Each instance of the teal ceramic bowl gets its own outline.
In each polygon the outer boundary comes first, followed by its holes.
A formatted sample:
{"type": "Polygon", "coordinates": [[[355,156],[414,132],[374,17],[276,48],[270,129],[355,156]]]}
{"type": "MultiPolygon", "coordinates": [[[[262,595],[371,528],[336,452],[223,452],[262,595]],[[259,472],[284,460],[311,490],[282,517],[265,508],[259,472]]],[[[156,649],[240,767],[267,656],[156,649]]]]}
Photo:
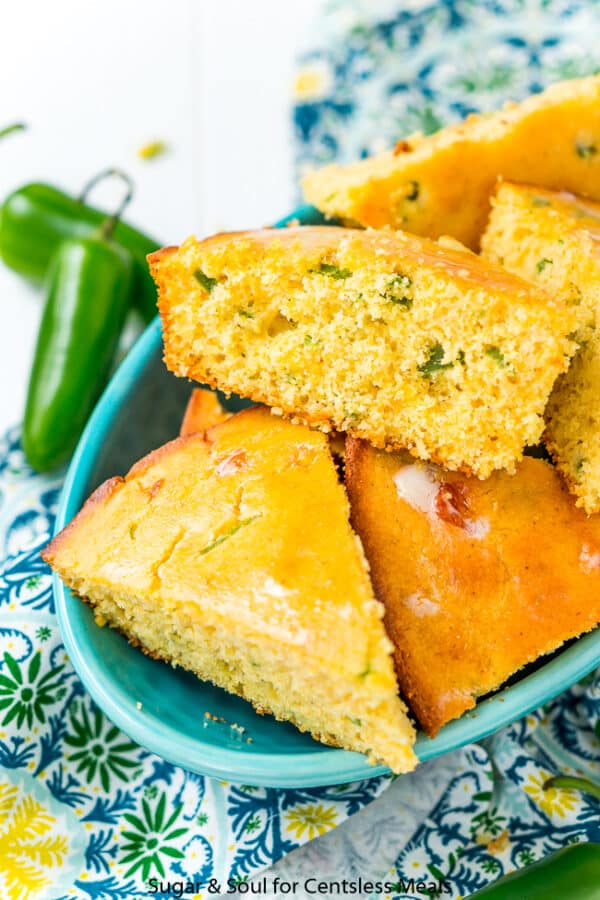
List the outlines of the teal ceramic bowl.
{"type": "MultiPolygon", "coordinates": [[[[234,782],[275,787],[306,787],[344,783],[386,773],[386,768],[369,766],[361,754],[325,747],[292,726],[255,713],[249,704],[183,671],[150,659],[109,628],[97,628],[90,610],[55,578],[54,587],[59,621],[66,649],[84,685],[107,716],[135,741],[161,757],[188,770],[234,782]],[[205,718],[205,711],[223,722],[205,718]]],[[[160,322],[151,324],[122,363],[99,402],[78,445],[63,488],[56,526],[59,531],[72,519],[92,490],[106,478],[126,472],[136,459],[175,436],[190,392],[189,383],[168,373],[163,365],[160,322]]],[[[480,739],[543,704],[600,665],[600,628],[523,674],[503,690],[478,703],[475,709],[443,728],[433,740],[420,734],[417,744],[418,758],[426,760],[480,739]]],[[[305,224],[321,221],[314,208],[302,207],[279,224],[294,218],[305,224]]]]}

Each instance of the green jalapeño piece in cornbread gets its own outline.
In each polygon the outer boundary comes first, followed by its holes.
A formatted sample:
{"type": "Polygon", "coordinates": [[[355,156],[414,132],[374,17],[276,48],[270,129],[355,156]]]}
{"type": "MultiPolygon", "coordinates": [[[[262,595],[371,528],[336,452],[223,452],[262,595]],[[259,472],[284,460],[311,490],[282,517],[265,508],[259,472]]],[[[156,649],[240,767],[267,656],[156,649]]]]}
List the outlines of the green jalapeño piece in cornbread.
{"type": "Polygon", "coordinates": [[[542,93],[491,114],[470,116],[462,123],[448,127],[428,137],[417,134],[400,141],[394,150],[348,165],[329,165],[308,175],[304,181],[305,198],[329,216],[366,226],[380,227],[387,225],[435,238],[447,233],[475,250],[489,213],[489,198],[498,177],[516,181],[530,181],[548,188],[569,190],[600,200],[600,76],[556,83],[542,93]]]}
{"type": "Polygon", "coordinates": [[[350,527],[348,503],[323,434],[273,417],[264,409],[253,407],[202,433],[179,438],[138,462],[125,478],[114,478],[98,488],[71,524],[42,553],[68,586],[95,608],[97,621],[115,627],[150,655],[180,666],[252,702],[258,710],[292,722],[327,743],[366,753],[372,762],[383,762],[396,772],[411,771],[418,762],[412,748],[415,735],[399,696],[392,660],[392,646],[384,631],[382,605],[374,598],[360,542],[350,527]]]}
{"type": "Polygon", "coordinates": [[[581,506],[589,513],[600,512],[600,326],[598,306],[600,299],[600,205],[563,193],[554,193],[533,187],[505,183],[500,185],[495,197],[488,227],[482,239],[482,252],[487,258],[502,263],[508,269],[546,289],[550,294],[580,308],[581,321],[576,336],[582,345],[567,373],[560,377],[553,391],[546,412],[547,425],[544,438],[549,450],[581,506]]]}
{"type": "Polygon", "coordinates": [[[543,412],[555,378],[564,371],[576,346],[567,336],[575,327],[577,312],[513,275],[467,251],[442,247],[426,239],[390,230],[356,230],[326,227],[305,227],[219,235],[200,242],[190,237],[181,247],[159,251],[148,258],[158,286],[166,364],[174,373],[262,402],[293,419],[323,429],[349,432],[383,448],[408,448],[414,455],[486,477],[496,468],[512,468],[526,444],[538,442],[543,426],[543,412]]]}

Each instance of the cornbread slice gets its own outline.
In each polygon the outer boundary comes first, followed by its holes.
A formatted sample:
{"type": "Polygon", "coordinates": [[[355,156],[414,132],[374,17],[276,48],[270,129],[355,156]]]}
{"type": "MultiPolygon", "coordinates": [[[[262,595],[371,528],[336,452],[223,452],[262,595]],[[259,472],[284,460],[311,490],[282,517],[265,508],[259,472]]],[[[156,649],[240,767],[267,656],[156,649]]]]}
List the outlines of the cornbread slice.
{"type": "Polygon", "coordinates": [[[485,477],[495,468],[513,466],[525,444],[537,442],[543,426],[542,412],[555,379],[566,367],[576,345],[566,337],[576,324],[576,311],[467,251],[445,249],[431,241],[399,232],[316,227],[302,227],[216,236],[200,243],[191,237],[181,247],[162,250],[148,257],[158,287],[167,367],[173,372],[260,402],[309,425],[354,433],[378,446],[408,448],[413,454],[485,477]]]}
{"type": "Polygon", "coordinates": [[[448,127],[429,137],[417,134],[400,141],[393,150],[349,165],[329,165],[306,176],[303,185],[306,199],[329,216],[366,226],[379,227],[389,225],[434,238],[447,233],[475,250],[489,213],[489,198],[498,176],[515,181],[530,181],[549,188],[570,190],[600,200],[600,76],[555,83],[542,93],[528,98],[520,104],[509,104],[495,113],[469,116],[464,122],[448,127]]]}
{"type": "Polygon", "coordinates": [[[433,736],[441,726],[474,706],[476,698],[498,688],[511,674],[574,637],[594,627],[600,620],[600,517],[587,517],[573,502],[554,467],[542,460],[525,457],[513,475],[500,471],[484,481],[446,472],[435,466],[414,462],[407,453],[388,454],[375,450],[365,442],[348,439],[346,459],[346,480],[351,503],[352,521],[364,544],[376,593],[386,607],[385,624],[395,646],[395,662],[401,690],[426,733],[433,736]]]}
{"type": "MultiPolygon", "coordinates": [[[[213,426],[230,418],[232,414],[222,407],[216,394],[205,388],[194,388],[184,414],[180,430],[180,436],[205,431],[213,426]]],[[[343,465],[345,450],[345,435],[333,432],[328,435],[329,448],[338,471],[343,470],[343,465]]]]}
{"type": "Polygon", "coordinates": [[[216,394],[206,388],[194,388],[186,407],[180,430],[180,437],[204,431],[230,418],[231,414],[222,407],[216,394]]]}
{"type": "Polygon", "coordinates": [[[580,306],[581,322],[576,337],[582,344],[569,369],[556,383],[546,411],[546,427],[544,441],[581,506],[589,513],[600,512],[600,325],[598,307],[600,300],[600,206],[565,193],[554,193],[536,188],[505,183],[499,186],[494,200],[489,223],[482,240],[482,252],[487,258],[505,265],[507,269],[543,287],[553,296],[580,306]]]}
{"type": "Polygon", "coordinates": [[[292,722],[327,743],[366,753],[371,761],[384,761],[395,773],[411,770],[418,762],[413,751],[414,732],[398,694],[389,641],[382,626],[383,606],[374,599],[360,543],[350,528],[344,487],[339,484],[324,435],[272,417],[266,409],[255,408],[239,413],[206,433],[176,439],[137,463],[125,478],[114,478],[99,487],[69,526],[42,553],[66,584],[95,608],[97,621],[119,629],[147,653],[183,667],[252,702],[256,708],[292,722]]]}

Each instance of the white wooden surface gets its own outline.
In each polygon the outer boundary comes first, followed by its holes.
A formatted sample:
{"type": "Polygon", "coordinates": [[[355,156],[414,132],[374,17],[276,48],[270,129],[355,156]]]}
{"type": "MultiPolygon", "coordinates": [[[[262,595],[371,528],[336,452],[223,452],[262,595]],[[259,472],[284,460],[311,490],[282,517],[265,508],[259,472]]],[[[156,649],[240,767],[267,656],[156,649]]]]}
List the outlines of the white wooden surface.
{"type": "MultiPolygon", "coordinates": [[[[207,234],[217,229],[260,226],[289,211],[295,194],[291,161],[291,86],[294,54],[318,10],[318,0],[150,0],[23,0],[2,3],[0,42],[0,126],[23,119],[30,129],[0,142],[0,199],[20,184],[33,180],[50,181],[75,193],[89,176],[111,164],[122,167],[132,175],[138,188],[128,217],[163,243],[175,243],[190,233],[207,234]],[[152,162],[141,162],[135,151],[153,138],[167,141],[170,153],[152,162]]],[[[0,264],[0,431],[20,421],[41,303],[41,295],[0,264]]],[[[112,198],[108,187],[96,200],[109,202],[112,198]]]]}

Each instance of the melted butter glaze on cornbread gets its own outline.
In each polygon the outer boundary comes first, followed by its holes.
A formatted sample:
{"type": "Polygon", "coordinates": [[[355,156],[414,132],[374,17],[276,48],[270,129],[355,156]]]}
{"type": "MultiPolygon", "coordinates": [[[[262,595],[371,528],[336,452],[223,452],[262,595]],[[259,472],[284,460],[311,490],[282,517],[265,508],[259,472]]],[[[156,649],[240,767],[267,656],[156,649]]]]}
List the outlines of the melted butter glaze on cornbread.
{"type": "Polygon", "coordinates": [[[576,336],[582,345],[566,374],[560,377],[551,395],[545,415],[547,424],[544,439],[549,450],[583,508],[589,513],[600,512],[600,321],[599,314],[600,292],[600,205],[565,193],[555,193],[532,187],[505,183],[500,185],[495,197],[488,227],[482,239],[482,252],[486,257],[547,290],[549,294],[573,305],[579,305],[581,320],[576,336]]]}
{"type": "Polygon", "coordinates": [[[362,539],[376,593],[386,607],[386,628],[395,645],[395,662],[401,690],[426,733],[433,737],[442,725],[474,706],[475,699],[497,688],[523,666],[560,646],[563,642],[593,628],[600,620],[600,516],[587,517],[573,502],[556,471],[545,461],[524,457],[513,476],[501,471],[483,482],[413,461],[407,453],[385,454],[362,441],[347,440],[346,481],[350,497],[353,525],[362,539]]]}
{"type": "Polygon", "coordinates": [[[343,486],[338,483],[325,435],[272,417],[266,409],[255,408],[238,414],[203,434],[179,438],[137,463],[124,479],[114,478],[98,489],[71,524],[45,550],[43,556],[71,588],[95,608],[97,619],[118,629],[153,656],[181,666],[251,701],[259,711],[270,711],[327,743],[367,753],[372,762],[382,761],[397,773],[415,768],[414,733],[398,695],[389,642],[382,622],[383,608],[373,595],[360,543],[348,524],[349,509],[343,486]]]}
{"type": "Polygon", "coordinates": [[[538,441],[543,425],[542,413],[555,378],[565,370],[576,345],[566,337],[576,326],[577,312],[503,270],[468,253],[400,232],[316,227],[304,227],[214,236],[200,243],[190,237],[183,245],[150,255],[151,271],[158,285],[167,366],[174,372],[264,403],[307,425],[352,432],[383,448],[408,448],[413,454],[485,477],[495,468],[514,466],[526,444],[538,441]]]}
{"type": "Polygon", "coordinates": [[[379,227],[389,225],[432,237],[449,234],[476,250],[489,210],[489,198],[498,176],[517,181],[531,181],[548,188],[569,190],[600,200],[600,76],[556,83],[542,93],[491,114],[470,116],[462,123],[448,127],[431,136],[413,135],[399,142],[395,150],[348,165],[329,165],[310,174],[303,180],[306,199],[328,215],[366,226],[379,227]]]}

